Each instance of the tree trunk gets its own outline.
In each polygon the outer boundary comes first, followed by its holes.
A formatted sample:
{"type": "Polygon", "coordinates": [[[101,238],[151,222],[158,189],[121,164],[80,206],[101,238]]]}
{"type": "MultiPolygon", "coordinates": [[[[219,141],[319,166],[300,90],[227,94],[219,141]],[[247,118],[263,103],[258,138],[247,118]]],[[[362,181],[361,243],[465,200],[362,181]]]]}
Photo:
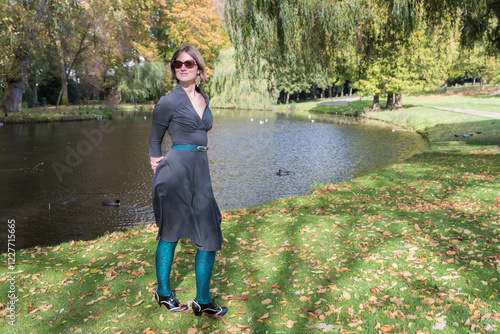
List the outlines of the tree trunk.
{"type": "MultiPolygon", "coordinates": [[[[63,50],[61,46],[60,37],[61,36],[57,35],[58,39],[56,42],[56,45],[59,51],[60,57],[61,67],[62,81],[62,85],[61,89],[56,106],[57,110],[60,103],[61,97],[63,97],[62,104],[69,105],[67,90],[68,79],[81,53],[86,49],[85,45],[85,41],[89,32],[92,22],[90,21],[80,39],[79,46],[69,66],[67,64],[63,50]]],[[[55,18],[56,25],[57,27],[57,21],[55,18]]]]}
{"type": "Polygon", "coordinates": [[[22,97],[24,86],[24,80],[14,80],[10,81],[7,78],[6,86],[2,103],[2,108],[4,112],[11,113],[21,113],[21,105],[22,97]]]}
{"type": "Polygon", "coordinates": [[[289,103],[289,100],[290,94],[288,93],[286,93],[286,105],[290,104],[289,103]]]}
{"type": "Polygon", "coordinates": [[[349,97],[353,96],[352,95],[352,88],[351,86],[349,93],[349,97]]]}
{"type": "Polygon", "coordinates": [[[60,104],[67,105],[67,80],[68,79],[64,78],[62,80],[62,85],[61,89],[59,93],[58,99],[56,105],[56,110],[57,110],[60,104]]]}
{"type": "Polygon", "coordinates": [[[313,85],[313,99],[316,99],[317,98],[316,89],[316,85],[313,85]]]}
{"type": "Polygon", "coordinates": [[[402,99],[402,94],[400,93],[396,93],[395,95],[395,99],[394,106],[396,109],[403,108],[402,99]]]}
{"type": "MultiPolygon", "coordinates": [[[[30,64],[31,63],[32,49],[31,43],[32,43],[39,29],[35,28],[28,32],[26,39],[18,45],[14,52],[14,60],[12,68],[5,77],[6,86],[2,102],[2,108],[4,112],[20,113],[21,109],[22,96],[30,64]]],[[[40,21],[45,7],[46,0],[41,0],[36,11],[36,16],[34,26],[38,27],[40,21]]]]}
{"type": "Polygon", "coordinates": [[[321,98],[323,98],[325,97],[325,89],[322,89],[321,96],[320,94],[321,98]]]}
{"type": "Polygon", "coordinates": [[[66,80],[63,87],[63,93],[61,101],[61,104],[64,105],[68,106],[69,104],[68,87],[68,81],[66,80]]]}
{"type": "Polygon", "coordinates": [[[373,111],[377,111],[380,110],[379,95],[377,94],[375,94],[373,98],[373,104],[372,109],[373,111]]]}
{"type": "Polygon", "coordinates": [[[37,87],[38,84],[37,83],[35,78],[35,82],[33,87],[34,97],[34,105],[37,105],[38,103],[37,87]]]}
{"type": "Polygon", "coordinates": [[[386,107],[391,109],[394,108],[394,99],[393,94],[392,92],[388,92],[386,107]]]}
{"type": "Polygon", "coordinates": [[[332,98],[333,97],[332,92],[332,86],[329,86],[329,97],[332,98]]]}
{"type": "Polygon", "coordinates": [[[448,79],[447,79],[444,84],[444,90],[443,91],[445,95],[447,93],[448,83],[448,79]]]}

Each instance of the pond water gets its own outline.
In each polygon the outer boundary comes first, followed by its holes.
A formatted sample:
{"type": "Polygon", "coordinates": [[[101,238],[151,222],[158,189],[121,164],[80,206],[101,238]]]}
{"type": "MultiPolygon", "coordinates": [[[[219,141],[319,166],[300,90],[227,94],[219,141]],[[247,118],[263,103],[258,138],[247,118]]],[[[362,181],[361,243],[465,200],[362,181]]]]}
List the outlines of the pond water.
{"type": "MultiPolygon", "coordinates": [[[[9,125],[0,126],[0,218],[3,223],[0,232],[0,239],[4,245],[7,237],[7,220],[16,220],[16,249],[56,244],[67,240],[89,240],[108,232],[128,228],[136,224],[154,221],[151,202],[151,185],[153,173],[149,167],[148,146],[151,112],[124,111],[114,115],[112,120],[9,125]],[[121,200],[121,207],[102,206],[102,201],[110,201],[121,200]]],[[[266,112],[232,111],[214,110],[214,127],[209,133],[209,158],[215,195],[222,210],[254,206],[279,197],[308,194],[312,184],[330,182],[337,183],[349,180],[409,157],[425,148],[425,142],[418,134],[402,131],[394,131],[389,126],[369,126],[365,124],[335,124],[309,120],[301,121],[292,116],[266,112]],[[275,175],[279,168],[292,172],[286,176],[275,175]]],[[[165,150],[172,145],[167,137],[163,144],[165,150]]]]}

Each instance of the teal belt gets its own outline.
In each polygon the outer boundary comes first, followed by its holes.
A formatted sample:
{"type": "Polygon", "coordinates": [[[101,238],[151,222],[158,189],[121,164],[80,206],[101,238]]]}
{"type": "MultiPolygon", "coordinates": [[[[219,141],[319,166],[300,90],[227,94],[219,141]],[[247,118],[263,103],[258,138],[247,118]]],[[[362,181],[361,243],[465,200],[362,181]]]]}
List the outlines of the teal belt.
{"type": "Polygon", "coordinates": [[[178,145],[176,144],[172,146],[172,149],[185,151],[196,152],[204,152],[208,151],[208,146],[189,145],[178,145]]]}

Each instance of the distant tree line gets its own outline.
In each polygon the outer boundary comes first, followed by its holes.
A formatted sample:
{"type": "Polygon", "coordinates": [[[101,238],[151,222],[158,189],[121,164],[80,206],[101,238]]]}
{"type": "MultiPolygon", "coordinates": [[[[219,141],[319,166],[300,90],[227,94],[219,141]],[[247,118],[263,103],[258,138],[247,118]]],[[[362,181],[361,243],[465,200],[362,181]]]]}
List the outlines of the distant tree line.
{"type": "Polygon", "coordinates": [[[6,112],[20,112],[22,106],[29,107],[43,101],[55,105],[84,102],[88,100],[104,100],[111,105],[120,102],[140,103],[157,99],[173,87],[168,78],[168,62],[174,50],[181,44],[188,43],[198,46],[206,61],[210,82],[203,87],[211,98],[212,106],[254,109],[268,108],[277,102],[286,103],[307,98],[334,97],[355,93],[373,96],[373,108],[378,109],[380,96],[387,96],[387,106],[402,107],[402,94],[469,81],[479,83],[500,82],[500,64],[498,57],[500,46],[500,0],[330,0],[123,0],[119,2],[108,0],[0,0],[0,89],[1,109],[6,112]]]}
{"type": "Polygon", "coordinates": [[[2,111],[19,113],[23,104],[30,107],[43,98],[49,103],[57,105],[77,102],[81,100],[105,99],[112,103],[120,101],[137,102],[156,100],[170,88],[167,63],[176,48],[186,42],[199,47],[207,61],[209,74],[213,69],[213,63],[228,38],[223,29],[217,13],[217,3],[211,0],[123,0],[119,2],[110,0],[61,0],[57,1],[35,0],[0,0],[0,91],[2,111]]]}

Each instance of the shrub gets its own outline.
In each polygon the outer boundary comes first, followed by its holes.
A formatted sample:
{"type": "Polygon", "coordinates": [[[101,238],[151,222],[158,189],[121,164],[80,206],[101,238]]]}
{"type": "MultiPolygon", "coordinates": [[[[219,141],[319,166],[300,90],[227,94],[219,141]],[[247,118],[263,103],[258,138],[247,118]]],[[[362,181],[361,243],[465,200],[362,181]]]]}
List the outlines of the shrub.
{"type": "Polygon", "coordinates": [[[26,85],[22,96],[22,105],[23,107],[28,106],[26,107],[32,108],[33,107],[35,102],[34,99],[34,95],[33,91],[29,85],[27,87],[26,85]]]}

